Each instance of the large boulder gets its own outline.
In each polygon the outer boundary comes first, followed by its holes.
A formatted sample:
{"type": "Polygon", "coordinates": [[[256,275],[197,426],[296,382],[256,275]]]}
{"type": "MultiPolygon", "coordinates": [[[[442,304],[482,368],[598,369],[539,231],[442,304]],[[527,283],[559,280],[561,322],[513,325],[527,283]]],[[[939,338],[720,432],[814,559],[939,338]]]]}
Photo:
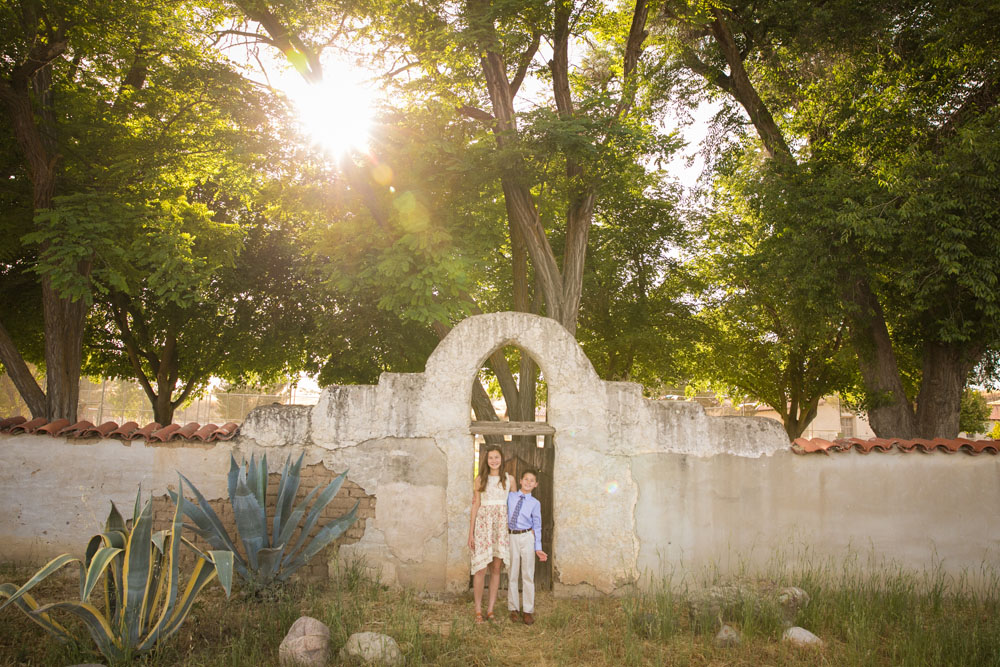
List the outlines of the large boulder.
{"type": "Polygon", "coordinates": [[[303,616],[295,621],[279,646],[279,662],[282,667],[304,666],[309,667],[319,667],[327,664],[329,657],[329,640],[330,632],[328,627],[320,621],[311,617],[303,616]]]}

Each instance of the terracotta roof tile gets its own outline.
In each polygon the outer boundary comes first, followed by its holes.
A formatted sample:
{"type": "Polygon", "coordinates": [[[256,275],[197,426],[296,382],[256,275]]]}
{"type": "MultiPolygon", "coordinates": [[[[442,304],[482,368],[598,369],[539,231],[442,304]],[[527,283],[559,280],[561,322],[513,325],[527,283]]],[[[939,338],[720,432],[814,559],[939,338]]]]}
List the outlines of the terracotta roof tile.
{"type": "Polygon", "coordinates": [[[67,419],[56,420],[50,423],[44,418],[29,420],[22,416],[0,419],[0,433],[18,434],[22,433],[57,436],[77,439],[99,437],[127,440],[142,440],[164,442],[175,440],[185,441],[192,440],[207,442],[232,439],[237,433],[240,426],[235,422],[229,422],[220,427],[215,424],[207,424],[203,426],[196,422],[191,422],[183,426],[176,424],[164,425],[154,422],[140,428],[138,423],[130,421],[120,425],[113,421],[108,421],[97,426],[85,419],[71,425],[67,419]]]}
{"type": "Polygon", "coordinates": [[[21,422],[10,429],[9,432],[13,434],[24,433],[33,433],[38,429],[48,423],[45,418],[38,418],[25,422],[21,422]]]}
{"type": "Polygon", "coordinates": [[[6,432],[10,429],[17,425],[25,422],[27,420],[22,416],[15,416],[0,420],[0,432],[6,432]]]}
{"type": "Polygon", "coordinates": [[[117,423],[113,421],[107,421],[98,426],[92,426],[78,433],[78,437],[109,437],[110,434],[119,428],[117,423]]]}
{"type": "Polygon", "coordinates": [[[237,433],[239,426],[236,422],[228,422],[217,430],[214,437],[217,440],[228,440],[234,437],[237,433]]]}
{"type": "Polygon", "coordinates": [[[93,426],[92,422],[85,420],[81,420],[73,424],[68,425],[56,432],[50,434],[61,436],[78,436],[79,433],[93,426]]]}
{"type": "Polygon", "coordinates": [[[212,435],[216,433],[219,429],[219,428],[215,423],[210,423],[200,427],[190,438],[205,441],[209,440],[212,435]]]}
{"type": "Polygon", "coordinates": [[[828,454],[853,450],[862,454],[868,454],[874,452],[887,452],[894,449],[904,453],[929,453],[940,452],[950,454],[961,452],[973,455],[986,453],[997,455],[1000,451],[1000,441],[992,440],[980,440],[976,441],[965,438],[946,439],[938,438],[931,440],[918,438],[910,440],[898,438],[875,438],[867,439],[853,438],[831,441],[820,438],[798,438],[790,445],[794,453],[802,455],[816,453],[828,454]]]}
{"type": "Polygon", "coordinates": [[[120,439],[130,439],[130,437],[139,427],[138,422],[130,421],[123,424],[109,434],[109,437],[120,439]]]}

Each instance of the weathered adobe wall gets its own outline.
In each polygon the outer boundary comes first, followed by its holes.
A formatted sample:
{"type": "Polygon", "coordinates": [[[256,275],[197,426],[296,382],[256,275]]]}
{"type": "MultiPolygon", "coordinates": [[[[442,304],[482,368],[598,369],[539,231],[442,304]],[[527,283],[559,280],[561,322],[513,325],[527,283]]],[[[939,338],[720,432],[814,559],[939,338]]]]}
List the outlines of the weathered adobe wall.
{"type": "Polygon", "coordinates": [[[555,587],[558,594],[615,593],[645,575],[660,576],[684,567],[762,565],[775,549],[791,545],[813,558],[875,548],[911,567],[924,567],[937,558],[945,570],[956,574],[997,556],[1000,544],[1000,460],[992,456],[898,454],[794,456],[780,424],[764,418],[708,417],[698,404],[643,399],[639,385],[601,381],[575,340],[553,320],[519,313],[499,313],[468,318],[452,331],[429,358],[424,373],[383,375],[376,386],[329,387],[316,406],[269,406],[250,413],[238,437],[227,443],[158,447],[101,440],[82,445],[24,435],[0,438],[0,502],[13,513],[0,522],[0,556],[59,551],[61,536],[77,532],[70,546],[76,548],[106,514],[107,497],[128,508],[139,480],[157,495],[176,482],[175,469],[185,472],[209,498],[224,498],[230,450],[239,457],[267,451],[273,473],[289,452],[306,452],[306,463],[331,471],[350,470],[348,477],[376,503],[359,540],[341,547],[341,557],[365,557],[390,582],[422,589],[460,591],[468,586],[469,556],[466,546],[471,495],[473,440],[469,432],[472,382],[491,351],[517,344],[539,363],[548,385],[548,423],[555,427],[554,510],[555,587]]]}

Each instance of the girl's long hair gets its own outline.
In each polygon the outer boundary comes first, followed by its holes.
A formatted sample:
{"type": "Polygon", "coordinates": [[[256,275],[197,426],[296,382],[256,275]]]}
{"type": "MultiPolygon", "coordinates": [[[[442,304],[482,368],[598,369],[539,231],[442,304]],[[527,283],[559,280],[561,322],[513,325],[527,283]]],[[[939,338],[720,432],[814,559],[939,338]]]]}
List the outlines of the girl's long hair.
{"type": "Polygon", "coordinates": [[[497,481],[503,486],[503,479],[504,473],[503,469],[504,459],[503,453],[499,446],[493,445],[488,448],[484,453],[480,452],[480,463],[479,472],[475,481],[475,490],[481,493],[485,492],[490,472],[488,462],[489,453],[496,450],[500,455],[501,459],[500,474],[500,480],[497,481]]]}

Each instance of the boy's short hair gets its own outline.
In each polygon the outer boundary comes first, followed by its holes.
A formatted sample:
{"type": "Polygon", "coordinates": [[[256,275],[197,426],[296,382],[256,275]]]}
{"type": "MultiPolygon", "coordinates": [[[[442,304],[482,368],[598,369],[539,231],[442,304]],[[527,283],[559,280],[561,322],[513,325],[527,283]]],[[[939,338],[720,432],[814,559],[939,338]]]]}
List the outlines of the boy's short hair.
{"type": "Polygon", "coordinates": [[[519,480],[523,479],[525,475],[530,474],[534,476],[537,482],[538,477],[538,473],[536,469],[532,468],[526,468],[520,472],[519,476],[519,480]]]}

